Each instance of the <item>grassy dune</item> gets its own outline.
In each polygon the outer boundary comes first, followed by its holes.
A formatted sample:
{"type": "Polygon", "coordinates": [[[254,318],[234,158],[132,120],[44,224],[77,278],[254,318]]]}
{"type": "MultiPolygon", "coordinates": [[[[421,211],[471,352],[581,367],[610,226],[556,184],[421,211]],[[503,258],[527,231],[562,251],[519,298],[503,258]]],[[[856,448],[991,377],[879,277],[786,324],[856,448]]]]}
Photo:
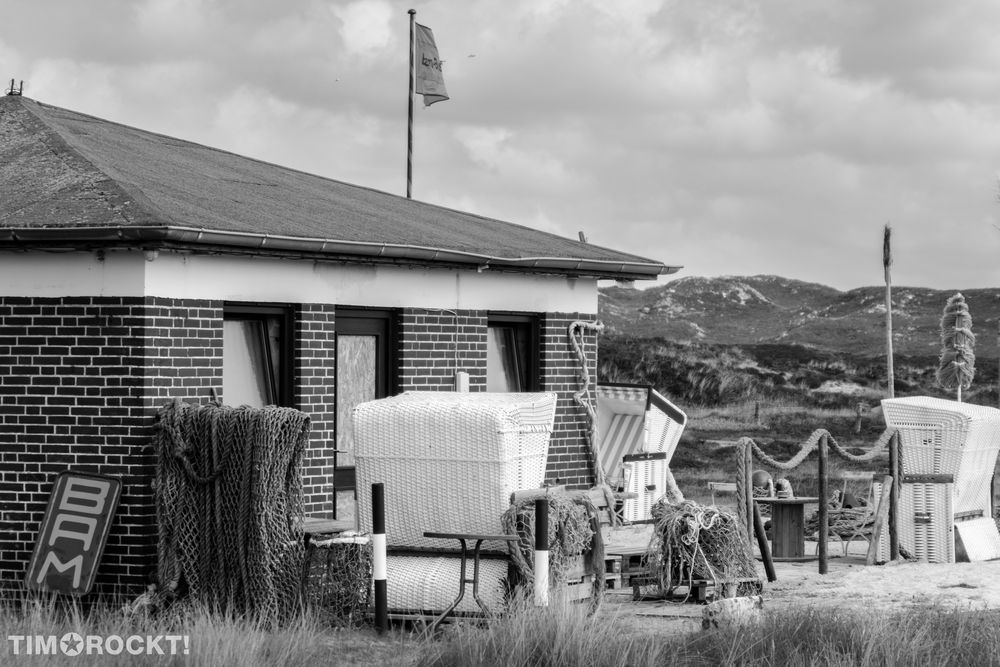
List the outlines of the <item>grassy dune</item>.
{"type": "Polygon", "coordinates": [[[711,666],[800,665],[996,665],[1000,655],[999,612],[943,611],[930,607],[900,614],[885,610],[859,608],[852,613],[829,614],[817,610],[792,613],[775,610],[746,625],[685,635],[634,634],[615,619],[587,616],[584,605],[557,603],[543,610],[524,603],[515,604],[510,614],[486,626],[453,626],[434,638],[398,631],[379,637],[369,630],[336,630],[321,626],[308,616],[280,629],[269,629],[251,620],[217,615],[196,607],[176,609],[156,617],[137,618],[123,615],[120,609],[104,608],[86,613],[37,604],[0,610],[0,623],[6,635],[62,635],[70,631],[83,635],[188,634],[191,646],[188,655],[23,655],[13,655],[9,639],[2,664],[63,665],[199,665],[253,667],[259,665],[408,665],[454,667],[477,665],[512,667],[541,665],[585,667],[699,665],[711,666]]]}

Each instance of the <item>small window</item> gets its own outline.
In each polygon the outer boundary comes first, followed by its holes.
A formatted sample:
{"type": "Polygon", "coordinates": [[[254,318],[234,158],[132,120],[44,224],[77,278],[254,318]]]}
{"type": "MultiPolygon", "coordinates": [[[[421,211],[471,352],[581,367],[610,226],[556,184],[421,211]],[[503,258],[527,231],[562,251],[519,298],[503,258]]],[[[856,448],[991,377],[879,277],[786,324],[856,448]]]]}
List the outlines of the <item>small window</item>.
{"type": "Polygon", "coordinates": [[[226,404],[234,406],[247,405],[254,407],[289,404],[290,355],[288,351],[289,333],[288,314],[286,310],[279,308],[226,307],[223,325],[223,399],[226,404]]]}
{"type": "Polygon", "coordinates": [[[496,392],[514,392],[537,391],[539,386],[538,360],[539,356],[538,329],[537,318],[524,315],[490,315],[488,322],[487,359],[487,391],[496,392]]]}

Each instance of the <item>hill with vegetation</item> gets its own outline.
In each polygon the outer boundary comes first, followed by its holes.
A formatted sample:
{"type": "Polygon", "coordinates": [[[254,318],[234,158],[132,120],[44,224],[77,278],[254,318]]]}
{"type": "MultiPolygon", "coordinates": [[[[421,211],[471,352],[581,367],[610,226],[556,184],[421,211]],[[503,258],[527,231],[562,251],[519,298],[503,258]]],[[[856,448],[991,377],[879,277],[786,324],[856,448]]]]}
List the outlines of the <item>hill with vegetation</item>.
{"type": "MultiPolygon", "coordinates": [[[[830,287],[773,276],[684,278],[647,290],[613,287],[600,290],[599,317],[607,325],[600,344],[599,377],[603,381],[648,383],[688,404],[715,405],[758,399],[789,399],[830,407],[876,402],[886,394],[884,287],[860,288],[844,292],[830,287]]],[[[973,318],[973,331],[977,333],[977,374],[970,391],[963,394],[963,401],[997,405],[997,324],[1000,319],[1000,289],[933,290],[922,288],[893,287],[893,305],[896,393],[950,396],[936,386],[935,377],[941,345],[939,324],[946,300],[958,290],[964,294],[973,318]]]]}

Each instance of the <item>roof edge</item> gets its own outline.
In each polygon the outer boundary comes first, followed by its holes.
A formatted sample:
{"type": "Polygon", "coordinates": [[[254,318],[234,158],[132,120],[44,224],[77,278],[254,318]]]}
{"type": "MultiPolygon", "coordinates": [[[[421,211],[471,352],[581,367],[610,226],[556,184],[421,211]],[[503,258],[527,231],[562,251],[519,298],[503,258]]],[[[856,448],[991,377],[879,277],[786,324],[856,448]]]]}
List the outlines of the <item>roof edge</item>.
{"type": "Polygon", "coordinates": [[[173,226],[132,226],[120,227],[0,228],[0,245],[22,247],[37,244],[49,245],[55,243],[106,244],[129,243],[152,247],[173,243],[185,246],[222,246],[260,252],[287,251],[343,256],[347,255],[386,261],[411,261],[426,264],[443,263],[473,265],[481,271],[492,267],[525,271],[539,271],[622,279],[654,279],[661,275],[676,273],[682,267],[653,262],[606,260],[566,257],[504,257],[444,248],[403,244],[352,241],[264,234],[173,226]]]}

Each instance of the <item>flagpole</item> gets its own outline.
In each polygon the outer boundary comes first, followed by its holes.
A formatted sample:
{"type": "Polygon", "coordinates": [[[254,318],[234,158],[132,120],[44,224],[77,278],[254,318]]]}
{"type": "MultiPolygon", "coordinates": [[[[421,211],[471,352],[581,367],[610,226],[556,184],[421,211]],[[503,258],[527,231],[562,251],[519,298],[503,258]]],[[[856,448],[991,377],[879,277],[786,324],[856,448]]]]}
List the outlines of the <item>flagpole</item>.
{"type": "Polygon", "coordinates": [[[408,11],[410,18],[409,59],[409,83],[408,106],[408,126],[407,149],[407,166],[406,197],[411,199],[412,187],[412,164],[413,142],[413,116],[415,79],[414,66],[415,66],[414,55],[415,9],[409,9],[408,11]]]}
{"type": "Polygon", "coordinates": [[[889,398],[894,398],[894,365],[892,315],[891,276],[890,268],[892,263],[891,252],[891,229],[888,223],[884,227],[883,259],[885,287],[885,302],[886,312],[885,321],[887,365],[887,389],[889,398]]]}

